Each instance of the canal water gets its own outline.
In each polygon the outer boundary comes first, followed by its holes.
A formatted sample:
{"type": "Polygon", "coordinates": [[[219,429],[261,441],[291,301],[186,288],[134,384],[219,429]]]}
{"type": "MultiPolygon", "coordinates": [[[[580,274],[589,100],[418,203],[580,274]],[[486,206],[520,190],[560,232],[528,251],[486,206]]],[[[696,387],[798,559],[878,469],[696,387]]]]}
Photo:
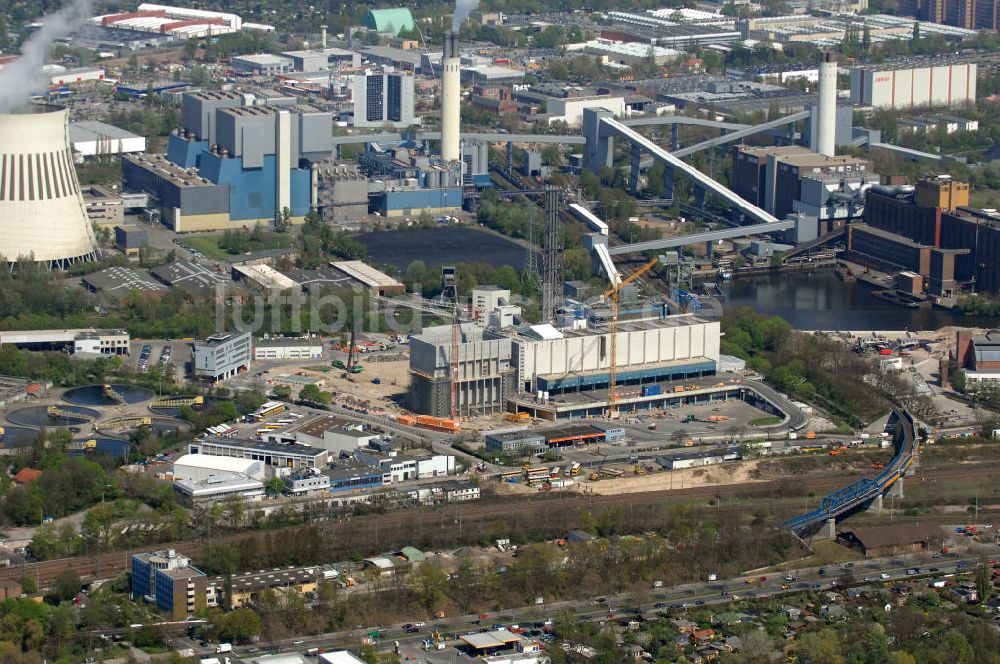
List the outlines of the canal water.
{"type": "Polygon", "coordinates": [[[723,303],[725,308],[748,307],[763,315],[781,317],[798,330],[836,330],[873,331],[904,330],[917,331],[932,330],[951,325],[975,327],[1000,327],[1000,317],[965,316],[937,308],[908,309],[871,296],[872,287],[860,282],[844,283],[830,270],[812,272],[790,272],[766,275],[728,282],[723,285],[723,303]]]}

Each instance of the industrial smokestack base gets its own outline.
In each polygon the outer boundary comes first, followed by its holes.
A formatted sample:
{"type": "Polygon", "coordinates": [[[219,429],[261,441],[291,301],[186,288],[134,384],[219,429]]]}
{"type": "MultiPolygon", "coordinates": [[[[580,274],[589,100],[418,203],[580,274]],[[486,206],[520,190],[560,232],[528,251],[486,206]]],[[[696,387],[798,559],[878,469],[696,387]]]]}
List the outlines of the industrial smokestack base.
{"type": "Polygon", "coordinates": [[[461,92],[460,69],[460,60],[457,34],[450,32],[445,35],[442,65],[442,103],[441,126],[441,155],[444,160],[455,161],[460,160],[460,98],[461,92]]]}
{"type": "Polygon", "coordinates": [[[0,235],[0,255],[7,264],[29,256],[36,262],[59,268],[96,257],[97,243],[85,206],[75,170],[68,133],[68,111],[65,107],[48,104],[28,104],[22,113],[0,114],[0,235]]]}
{"type": "Polygon", "coordinates": [[[816,107],[816,117],[812,119],[816,124],[816,144],[814,148],[818,153],[830,157],[835,156],[835,150],[838,68],[835,54],[828,52],[823,52],[819,64],[818,81],[818,103],[816,107]]]}

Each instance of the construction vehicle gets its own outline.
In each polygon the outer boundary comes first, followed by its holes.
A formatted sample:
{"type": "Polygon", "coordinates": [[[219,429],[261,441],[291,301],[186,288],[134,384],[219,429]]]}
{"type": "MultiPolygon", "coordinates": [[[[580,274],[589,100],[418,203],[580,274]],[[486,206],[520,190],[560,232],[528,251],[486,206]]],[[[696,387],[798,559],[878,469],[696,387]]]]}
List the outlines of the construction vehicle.
{"type": "Polygon", "coordinates": [[[837,456],[847,451],[848,448],[845,446],[840,446],[834,448],[830,450],[830,456],[837,456]]]}
{"type": "Polygon", "coordinates": [[[588,476],[588,480],[592,481],[596,481],[600,479],[600,475],[596,472],[590,472],[588,476]]]}
{"type": "Polygon", "coordinates": [[[619,297],[620,291],[629,284],[635,281],[650,270],[659,262],[659,258],[654,258],[624,279],[613,277],[613,282],[610,288],[604,292],[603,297],[610,300],[611,306],[610,337],[609,375],[608,406],[607,416],[611,419],[617,419],[619,415],[617,404],[618,399],[617,390],[617,337],[618,329],[619,297]]]}
{"type": "Polygon", "coordinates": [[[646,466],[642,464],[639,464],[634,467],[634,474],[638,476],[643,476],[647,474],[647,470],[646,466]]]}

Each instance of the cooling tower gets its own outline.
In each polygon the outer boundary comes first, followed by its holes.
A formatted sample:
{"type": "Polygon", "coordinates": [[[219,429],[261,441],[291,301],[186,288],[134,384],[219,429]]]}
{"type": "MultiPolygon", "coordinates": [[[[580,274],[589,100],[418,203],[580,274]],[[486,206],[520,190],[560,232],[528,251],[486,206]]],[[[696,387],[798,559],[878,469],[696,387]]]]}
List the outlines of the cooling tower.
{"type": "Polygon", "coordinates": [[[824,52],[819,63],[818,101],[815,120],[817,141],[815,149],[818,153],[830,157],[835,156],[835,146],[837,101],[837,82],[838,70],[836,57],[831,52],[824,52]]]}
{"type": "Polygon", "coordinates": [[[75,262],[94,258],[96,254],[96,241],[86,210],[74,167],[68,134],[68,112],[64,107],[46,104],[32,104],[25,107],[23,112],[0,115],[0,256],[9,263],[33,254],[35,262],[61,268],[75,262]]]}
{"type": "Polygon", "coordinates": [[[460,60],[458,46],[457,34],[449,32],[445,37],[442,67],[442,105],[441,128],[441,153],[444,160],[456,161],[460,159],[460,98],[461,92],[460,75],[460,60]]]}

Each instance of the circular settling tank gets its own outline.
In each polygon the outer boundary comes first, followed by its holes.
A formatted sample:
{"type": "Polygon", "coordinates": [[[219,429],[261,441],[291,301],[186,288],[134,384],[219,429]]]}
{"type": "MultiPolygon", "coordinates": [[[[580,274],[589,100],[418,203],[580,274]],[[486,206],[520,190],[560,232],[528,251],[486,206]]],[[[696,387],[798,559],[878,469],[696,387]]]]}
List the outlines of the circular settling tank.
{"type": "MultiPolygon", "coordinates": [[[[63,394],[63,399],[71,403],[89,406],[117,406],[117,400],[105,394],[104,385],[90,385],[69,389],[63,394]]],[[[127,403],[132,404],[140,403],[150,400],[154,395],[153,390],[143,387],[125,384],[114,384],[110,387],[124,398],[127,403]]]]}
{"type": "Polygon", "coordinates": [[[58,409],[66,414],[73,413],[79,414],[79,418],[62,415],[50,416],[46,406],[34,406],[13,411],[7,415],[7,420],[14,424],[29,427],[68,427],[88,422],[99,416],[99,412],[92,409],[78,406],[61,405],[58,409]]]}
{"type": "MultiPolygon", "coordinates": [[[[126,440],[104,437],[98,438],[85,438],[77,439],[77,442],[82,442],[93,439],[96,443],[96,452],[100,454],[105,454],[114,457],[119,457],[124,458],[130,450],[130,443],[126,440]]],[[[82,456],[85,456],[89,453],[83,450],[69,452],[70,454],[82,456]]]]}
{"type": "Polygon", "coordinates": [[[39,432],[35,429],[20,427],[11,427],[7,426],[2,441],[2,447],[8,449],[16,449],[30,446],[34,441],[39,432]]]}

